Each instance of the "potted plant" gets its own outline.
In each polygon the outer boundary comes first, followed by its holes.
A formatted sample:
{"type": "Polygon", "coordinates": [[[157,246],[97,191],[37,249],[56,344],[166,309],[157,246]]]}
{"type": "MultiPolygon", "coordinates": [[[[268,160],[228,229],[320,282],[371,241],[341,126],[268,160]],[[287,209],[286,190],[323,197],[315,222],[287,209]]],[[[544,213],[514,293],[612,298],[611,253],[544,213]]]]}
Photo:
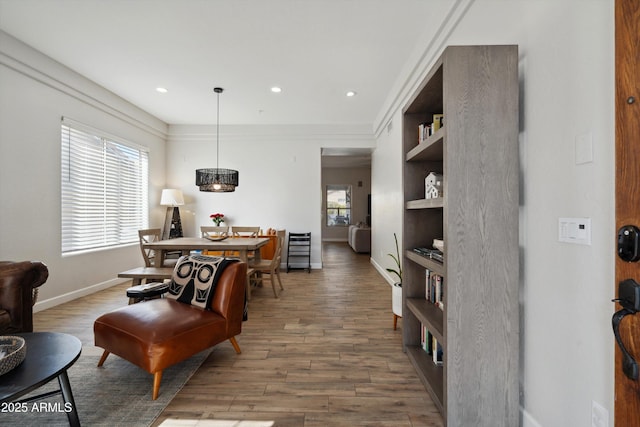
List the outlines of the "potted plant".
{"type": "Polygon", "coordinates": [[[392,309],[394,316],[394,330],[396,329],[398,317],[402,317],[402,271],[400,253],[396,234],[394,232],[394,237],[396,250],[396,254],[387,254],[395,261],[395,268],[386,268],[387,271],[396,275],[399,280],[392,285],[392,309]]]}

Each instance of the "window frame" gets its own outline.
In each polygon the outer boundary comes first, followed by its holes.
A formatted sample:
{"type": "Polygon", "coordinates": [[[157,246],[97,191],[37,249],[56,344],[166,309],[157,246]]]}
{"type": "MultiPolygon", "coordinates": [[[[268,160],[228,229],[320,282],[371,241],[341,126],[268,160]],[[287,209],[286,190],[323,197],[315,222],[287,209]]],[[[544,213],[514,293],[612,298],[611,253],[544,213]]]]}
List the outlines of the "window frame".
{"type": "Polygon", "coordinates": [[[349,184],[327,184],[325,188],[325,227],[347,227],[351,225],[352,211],[353,208],[352,203],[352,186],[349,184]],[[345,191],[345,202],[344,206],[330,206],[330,191],[332,192],[345,191]],[[335,219],[339,217],[346,219],[346,223],[335,223],[335,219]],[[330,215],[329,211],[337,211],[336,215],[330,215]]]}
{"type": "Polygon", "coordinates": [[[138,230],[148,228],[149,218],[149,149],[139,145],[63,117],[61,125],[61,169],[60,174],[61,250],[62,256],[132,245],[138,242],[138,230]]]}

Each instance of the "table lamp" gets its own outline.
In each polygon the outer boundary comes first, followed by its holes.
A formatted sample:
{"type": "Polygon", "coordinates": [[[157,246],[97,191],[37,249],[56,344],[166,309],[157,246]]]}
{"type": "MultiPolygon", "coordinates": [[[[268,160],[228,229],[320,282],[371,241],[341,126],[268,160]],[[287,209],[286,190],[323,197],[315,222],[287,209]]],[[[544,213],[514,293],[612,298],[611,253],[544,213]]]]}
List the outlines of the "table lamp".
{"type": "Polygon", "coordinates": [[[184,198],[181,190],[173,189],[163,189],[162,192],[160,205],[167,206],[166,214],[162,238],[165,239],[169,239],[179,237],[183,237],[180,215],[178,206],[184,205],[184,198]]]}

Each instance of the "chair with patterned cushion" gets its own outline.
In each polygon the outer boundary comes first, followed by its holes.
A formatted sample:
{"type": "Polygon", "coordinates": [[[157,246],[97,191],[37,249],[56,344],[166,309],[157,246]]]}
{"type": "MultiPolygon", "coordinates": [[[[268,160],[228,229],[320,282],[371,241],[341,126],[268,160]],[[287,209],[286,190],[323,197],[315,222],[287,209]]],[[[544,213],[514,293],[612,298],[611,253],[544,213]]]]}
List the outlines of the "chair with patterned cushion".
{"type": "Polygon", "coordinates": [[[94,323],[94,337],[95,345],[105,350],[97,366],[102,367],[111,352],[153,374],[153,401],[158,397],[162,376],[165,369],[190,357],[199,352],[228,340],[238,355],[241,351],[235,337],[240,334],[245,308],[246,264],[235,259],[189,255],[179,259],[172,276],[167,297],[125,306],[100,316],[94,323]]]}

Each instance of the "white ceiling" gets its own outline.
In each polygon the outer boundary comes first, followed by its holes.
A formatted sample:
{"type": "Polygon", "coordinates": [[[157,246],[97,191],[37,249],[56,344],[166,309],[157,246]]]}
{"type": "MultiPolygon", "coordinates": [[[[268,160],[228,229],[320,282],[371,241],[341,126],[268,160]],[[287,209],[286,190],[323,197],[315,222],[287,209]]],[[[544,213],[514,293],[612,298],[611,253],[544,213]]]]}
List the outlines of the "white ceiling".
{"type": "Polygon", "coordinates": [[[169,124],[215,124],[215,85],[226,89],[221,96],[220,123],[227,124],[373,124],[392,86],[418,46],[429,27],[437,26],[451,4],[449,0],[29,0],[0,0],[0,28],[169,124]],[[269,90],[273,86],[282,86],[283,92],[276,95],[269,90]],[[358,95],[349,99],[344,95],[347,90],[355,90],[358,95]],[[170,92],[161,95],[154,89],[161,86],[170,92]]]}

